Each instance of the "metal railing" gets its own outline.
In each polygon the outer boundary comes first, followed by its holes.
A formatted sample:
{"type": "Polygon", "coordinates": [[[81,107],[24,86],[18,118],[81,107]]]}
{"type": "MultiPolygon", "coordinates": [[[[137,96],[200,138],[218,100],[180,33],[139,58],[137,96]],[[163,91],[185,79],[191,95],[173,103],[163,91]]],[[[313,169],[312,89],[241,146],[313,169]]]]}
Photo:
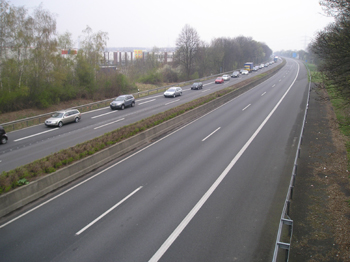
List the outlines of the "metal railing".
{"type": "Polygon", "coordinates": [[[308,70],[309,74],[309,87],[306,107],[302,126],[297,148],[296,157],[295,155],[294,165],[290,182],[289,187],[283,208],[279,225],[275,246],[272,262],[276,262],[279,254],[281,256],[284,251],[285,261],[288,262],[289,260],[290,246],[292,237],[293,229],[293,220],[291,220],[289,216],[290,206],[291,201],[293,196],[293,192],[295,184],[295,180],[297,173],[297,163],[300,156],[300,151],[307,115],[309,105],[311,85],[311,75],[309,70],[307,66],[306,66],[308,70]],[[285,233],[287,226],[287,235],[289,239],[289,242],[282,242],[282,233],[285,233]]]}

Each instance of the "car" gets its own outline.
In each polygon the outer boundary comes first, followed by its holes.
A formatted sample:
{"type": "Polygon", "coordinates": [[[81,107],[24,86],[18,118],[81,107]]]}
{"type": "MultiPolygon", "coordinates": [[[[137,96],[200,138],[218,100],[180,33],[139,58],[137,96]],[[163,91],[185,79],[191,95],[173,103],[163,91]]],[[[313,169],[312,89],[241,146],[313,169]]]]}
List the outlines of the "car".
{"type": "Polygon", "coordinates": [[[258,71],[259,69],[259,67],[258,66],[254,66],[252,70],[253,71],[258,71]]]}
{"type": "Polygon", "coordinates": [[[193,83],[191,87],[191,90],[195,90],[196,88],[198,90],[203,88],[203,86],[202,82],[195,82],[197,83],[193,83]]]}
{"type": "Polygon", "coordinates": [[[225,80],[224,81],[230,80],[230,76],[225,74],[226,75],[224,75],[221,77],[225,80]]]}
{"type": "Polygon", "coordinates": [[[241,75],[244,70],[245,72],[245,69],[241,69],[239,72],[240,72],[241,75]]]}
{"type": "Polygon", "coordinates": [[[264,68],[264,64],[259,65],[262,67],[260,68],[264,68]]]}
{"type": "Polygon", "coordinates": [[[231,74],[231,78],[235,78],[239,77],[240,74],[239,71],[235,71],[231,74]]]}
{"type": "Polygon", "coordinates": [[[181,87],[172,87],[170,88],[164,92],[164,97],[173,97],[180,96],[182,95],[182,91],[181,87]]]}
{"type": "Polygon", "coordinates": [[[79,122],[81,119],[81,113],[76,109],[65,109],[67,110],[58,111],[53,114],[52,115],[51,117],[46,120],[45,121],[45,125],[48,126],[55,126],[62,127],[64,123],[65,124],[72,122],[79,122]]]}
{"type": "Polygon", "coordinates": [[[246,70],[242,70],[242,75],[248,75],[249,73],[250,72],[246,70]]]}
{"type": "Polygon", "coordinates": [[[0,144],[6,144],[8,140],[8,137],[3,127],[1,125],[0,128],[0,144]]]}
{"type": "Polygon", "coordinates": [[[221,77],[217,77],[215,81],[215,84],[220,83],[224,83],[224,79],[221,77]]]}
{"type": "Polygon", "coordinates": [[[269,65],[269,63],[265,63],[265,67],[268,67],[269,65]]]}
{"type": "Polygon", "coordinates": [[[111,110],[118,109],[124,110],[125,107],[134,107],[136,103],[135,99],[133,95],[121,95],[114,99],[110,104],[110,106],[111,110]]]}

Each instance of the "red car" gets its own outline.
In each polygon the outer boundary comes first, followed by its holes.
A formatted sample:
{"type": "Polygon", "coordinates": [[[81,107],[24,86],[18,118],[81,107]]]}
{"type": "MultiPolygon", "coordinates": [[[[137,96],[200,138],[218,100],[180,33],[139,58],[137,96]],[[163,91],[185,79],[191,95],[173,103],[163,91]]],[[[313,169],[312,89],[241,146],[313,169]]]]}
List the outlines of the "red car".
{"type": "Polygon", "coordinates": [[[224,83],[224,79],[221,77],[217,77],[215,81],[215,83],[224,83]]]}

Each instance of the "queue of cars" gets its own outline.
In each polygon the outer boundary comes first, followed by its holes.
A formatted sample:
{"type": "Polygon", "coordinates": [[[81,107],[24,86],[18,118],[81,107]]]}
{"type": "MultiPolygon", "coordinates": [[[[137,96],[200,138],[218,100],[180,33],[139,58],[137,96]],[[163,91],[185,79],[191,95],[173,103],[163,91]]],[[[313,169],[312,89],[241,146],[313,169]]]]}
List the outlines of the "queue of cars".
{"type": "MultiPolygon", "coordinates": [[[[46,119],[44,123],[47,126],[52,126],[61,127],[65,124],[71,123],[73,122],[78,123],[81,119],[81,114],[78,109],[68,109],[54,112],[50,118],[46,119]]],[[[118,109],[124,110],[127,107],[133,107],[136,105],[136,101],[133,95],[121,95],[114,99],[110,104],[111,110],[118,109]]],[[[240,74],[244,75],[248,75],[250,73],[246,70],[242,69],[239,71],[235,71],[230,75],[225,74],[221,77],[217,77],[214,84],[220,83],[224,83],[232,78],[236,78],[240,76],[240,74]]],[[[171,87],[164,92],[164,97],[172,97],[181,96],[183,91],[181,87],[171,87]]],[[[0,144],[6,144],[8,140],[8,137],[3,127],[0,125],[0,144]]],[[[262,63],[259,65],[253,67],[252,71],[257,71],[262,68],[266,67],[275,62],[273,61],[266,63],[262,63]]],[[[203,89],[203,82],[196,82],[191,85],[191,90],[198,90],[203,89]]]]}
{"type": "MultiPolygon", "coordinates": [[[[72,122],[79,122],[81,119],[81,113],[76,109],[68,109],[66,110],[58,111],[53,114],[50,118],[45,121],[45,126],[54,126],[61,127],[65,124],[72,122]]],[[[127,107],[134,107],[136,103],[135,99],[133,95],[121,95],[114,99],[110,104],[111,110],[118,109],[124,110],[127,107]]],[[[236,78],[240,76],[240,74],[244,75],[248,75],[249,71],[242,69],[239,71],[235,71],[230,75],[225,74],[221,77],[217,77],[214,84],[220,84],[231,79],[232,78],[236,78]]],[[[164,92],[164,97],[172,97],[181,96],[183,91],[181,87],[171,87],[164,92]]],[[[8,139],[4,130],[0,125],[0,134],[1,138],[0,143],[6,143],[8,139]]],[[[191,90],[196,90],[203,89],[203,85],[202,82],[196,82],[191,85],[191,90]]],[[[252,68],[252,71],[256,71],[260,69],[269,66],[274,61],[263,64],[263,63],[259,65],[252,68]]]]}

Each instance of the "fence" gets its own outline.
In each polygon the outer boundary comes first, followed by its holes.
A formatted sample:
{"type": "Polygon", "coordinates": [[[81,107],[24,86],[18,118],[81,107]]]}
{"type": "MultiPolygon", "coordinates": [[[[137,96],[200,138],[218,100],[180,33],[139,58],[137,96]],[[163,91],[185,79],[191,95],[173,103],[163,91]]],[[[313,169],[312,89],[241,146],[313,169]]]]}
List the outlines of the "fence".
{"type": "Polygon", "coordinates": [[[290,261],[289,260],[290,245],[292,237],[293,229],[293,220],[290,219],[289,214],[290,209],[290,205],[293,195],[293,191],[295,183],[295,178],[297,174],[297,162],[300,155],[300,149],[302,142],[302,137],[306,121],[309,104],[311,85],[311,75],[309,70],[307,67],[309,74],[309,87],[306,107],[303,122],[299,139],[298,144],[297,150],[294,162],[294,165],[290,182],[289,187],[286,198],[283,208],[278,230],[272,262],[276,262],[279,255],[282,256],[284,252],[286,262],[290,261]],[[289,242],[282,242],[282,233],[285,233],[287,226],[287,234],[289,238],[289,242]]]}

